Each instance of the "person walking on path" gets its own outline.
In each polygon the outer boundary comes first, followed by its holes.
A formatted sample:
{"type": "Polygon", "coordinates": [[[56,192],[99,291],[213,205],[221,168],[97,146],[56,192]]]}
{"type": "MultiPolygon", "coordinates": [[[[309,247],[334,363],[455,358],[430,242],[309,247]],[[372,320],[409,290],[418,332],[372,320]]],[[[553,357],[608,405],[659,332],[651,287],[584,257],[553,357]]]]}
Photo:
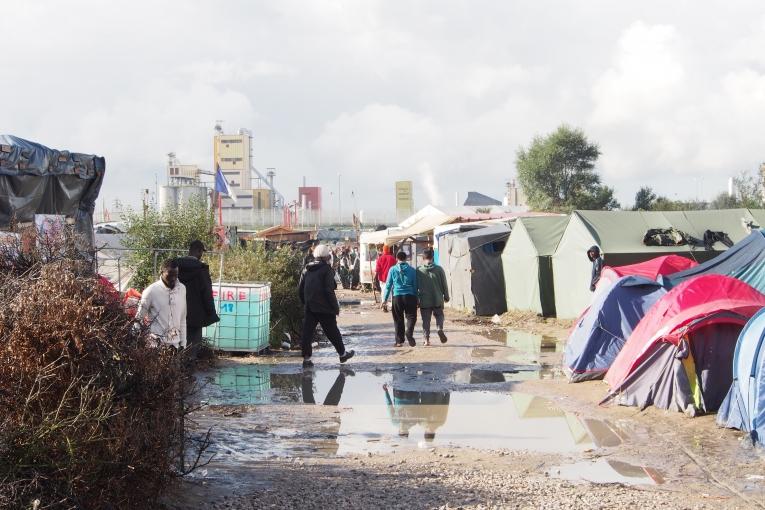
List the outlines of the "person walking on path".
{"type": "Polygon", "coordinates": [[[396,257],[398,262],[389,272],[381,307],[385,311],[387,311],[387,302],[392,293],[392,313],[395,326],[396,338],[395,347],[403,346],[405,337],[411,347],[416,345],[414,334],[417,316],[417,271],[407,263],[407,255],[403,250],[398,252],[396,257]]]}
{"type": "Polygon", "coordinates": [[[185,348],[187,343],[187,328],[186,319],[187,311],[185,286],[178,281],[178,264],[176,259],[168,259],[161,265],[161,275],[159,280],[144,289],[136,315],[136,319],[140,322],[148,319],[150,323],[150,334],[157,343],[172,346],[176,348],[185,348]]]}
{"type": "Polygon", "coordinates": [[[187,311],[186,319],[187,329],[187,340],[191,347],[198,347],[202,342],[203,328],[220,321],[216,311],[213,296],[212,283],[208,264],[202,263],[201,259],[206,250],[204,244],[199,239],[190,243],[188,255],[177,259],[178,267],[178,279],[185,286],[187,311]]]}
{"type": "Polygon", "coordinates": [[[447,342],[447,337],[443,331],[444,323],[444,303],[450,300],[445,272],[442,267],[433,262],[434,254],[433,249],[426,249],[423,254],[423,265],[419,266],[417,275],[418,295],[423,330],[425,338],[425,345],[430,347],[431,318],[435,317],[437,333],[442,344],[447,342]]]}
{"type": "Polygon", "coordinates": [[[380,286],[381,290],[384,289],[390,269],[396,264],[396,259],[390,252],[390,247],[384,244],[382,251],[382,255],[376,260],[375,274],[380,286]]]}
{"type": "Polygon", "coordinates": [[[313,253],[315,260],[307,265],[301,277],[299,284],[299,298],[304,307],[304,320],[301,341],[302,345],[303,367],[308,368],[313,367],[312,356],[312,344],[316,326],[320,324],[325,334],[336,350],[340,358],[340,362],[344,363],[354,356],[355,352],[351,350],[346,351],[341,334],[337,325],[337,317],[339,313],[339,305],[335,293],[337,287],[333,268],[329,265],[330,251],[326,245],[320,245],[315,248],[313,253]]]}

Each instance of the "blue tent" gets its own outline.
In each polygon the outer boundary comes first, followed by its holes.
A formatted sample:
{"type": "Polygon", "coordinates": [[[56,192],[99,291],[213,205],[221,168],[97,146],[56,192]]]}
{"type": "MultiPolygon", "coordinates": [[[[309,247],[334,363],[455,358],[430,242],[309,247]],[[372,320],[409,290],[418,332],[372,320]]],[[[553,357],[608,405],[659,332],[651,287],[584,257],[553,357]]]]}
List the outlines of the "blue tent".
{"type": "Polygon", "coordinates": [[[765,351],[763,347],[765,343],[765,308],[751,318],[740,334],[735,350],[733,362],[733,380],[730,390],[718,411],[717,422],[722,427],[738,429],[750,433],[753,440],[765,446],[765,351]]]}
{"type": "Polygon", "coordinates": [[[625,276],[613,282],[603,293],[598,295],[593,303],[580,318],[571,333],[566,344],[564,360],[564,368],[571,382],[577,382],[602,378],[609,368],[634,328],[647,312],[667,292],[658,282],[639,276],[625,276]]]}
{"type": "Polygon", "coordinates": [[[724,252],[706,262],[685,271],[679,272],[665,277],[661,280],[668,289],[676,286],[687,279],[704,274],[719,274],[736,278],[748,284],[759,291],[765,293],[765,230],[755,230],[746,237],[724,252]]]}

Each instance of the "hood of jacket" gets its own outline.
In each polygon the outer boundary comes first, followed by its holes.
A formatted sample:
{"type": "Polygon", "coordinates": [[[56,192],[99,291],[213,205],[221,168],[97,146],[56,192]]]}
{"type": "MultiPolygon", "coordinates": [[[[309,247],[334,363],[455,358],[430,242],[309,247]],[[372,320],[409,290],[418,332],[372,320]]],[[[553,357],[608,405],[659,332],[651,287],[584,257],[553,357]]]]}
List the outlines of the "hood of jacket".
{"type": "Polygon", "coordinates": [[[423,264],[421,267],[420,265],[420,269],[425,271],[429,272],[433,271],[436,266],[433,262],[429,262],[431,263],[423,264]]]}
{"type": "Polygon", "coordinates": [[[306,270],[309,271],[316,271],[324,267],[330,267],[329,265],[322,260],[317,259],[312,261],[306,265],[306,270]]]}
{"type": "Polygon", "coordinates": [[[176,258],[178,264],[179,272],[179,280],[184,284],[196,278],[207,265],[194,257],[188,256],[176,258]]]}
{"type": "Polygon", "coordinates": [[[587,252],[588,259],[592,262],[593,261],[597,258],[599,258],[601,254],[600,249],[597,245],[594,245],[589,248],[587,252]]]}

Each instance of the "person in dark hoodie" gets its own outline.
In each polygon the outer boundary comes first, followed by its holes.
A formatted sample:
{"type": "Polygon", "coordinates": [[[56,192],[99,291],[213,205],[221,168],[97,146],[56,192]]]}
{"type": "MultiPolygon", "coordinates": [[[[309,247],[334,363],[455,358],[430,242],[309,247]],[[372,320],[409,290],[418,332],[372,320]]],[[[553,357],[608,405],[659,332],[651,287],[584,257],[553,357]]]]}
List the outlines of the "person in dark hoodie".
{"type": "Polygon", "coordinates": [[[188,255],[177,259],[179,272],[178,279],[186,288],[187,316],[187,339],[189,347],[198,346],[202,341],[203,328],[220,321],[215,309],[209,266],[200,260],[206,250],[204,244],[199,240],[195,240],[190,243],[188,255]]]}
{"type": "Polygon", "coordinates": [[[444,303],[449,301],[449,292],[445,272],[442,267],[434,263],[434,252],[431,248],[423,251],[423,265],[419,266],[417,276],[418,297],[425,341],[425,346],[430,346],[431,318],[435,317],[438,335],[441,342],[446,344],[447,338],[443,330],[444,324],[444,303]]]}
{"type": "Polygon", "coordinates": [[[304,307],[304,318],[301,342],[304,368],[309,368],[313,366],[312,357],[312,344],[316,326],[320,324],[325,334],[335,348],[340,358],[340,362],[344,363],[354,356],[355,352],[351,350],[346,351],[337,323],[337,315],[339,315],[339,304],[335,295],[336,285],[334,269],[328,264],[331,256],[329,248],[325,245],[318,245],[313,252],[315,260],[307,265],[301,277],[299,284],[299,297],[304,307]]]}
{"type": "Polygon", "coordinates": [[[588,259],[592,262],[592,271],[591,276],[590,291],[595,292],[597,284],[600,279],[603,266],[603,259],[599,247],[595,245],[589,248],[587,252],[588,259]]]}

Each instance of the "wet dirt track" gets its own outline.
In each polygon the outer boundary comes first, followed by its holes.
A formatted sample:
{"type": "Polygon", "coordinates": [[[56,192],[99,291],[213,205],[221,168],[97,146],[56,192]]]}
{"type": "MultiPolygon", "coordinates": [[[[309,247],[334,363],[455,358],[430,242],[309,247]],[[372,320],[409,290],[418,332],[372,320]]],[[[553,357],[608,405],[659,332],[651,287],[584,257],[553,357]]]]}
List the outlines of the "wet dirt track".
{"type": "Polygon", "coordinates": [[[315,368],[303,371],[297,351],[268,356],[220,359],[214,368],[199,374],[201,408],[194,417],[198,431],[213,429],[213,461],[180,484],[167,499],[166,506],[174,508],[760,508],[765,504],[765,463],[762,456],[740,440],[741,434],[716,428],[712,416],[692,419],[673,413],[596,406],[606,387],[601,381],[567,385],[558,368],[565,331],[552,328],[547,335],[482,327],[453,320],[447,321],[448,344],[394,348],[390,319],[361,297],[361,305],[345,306],[339,322],[348,344],[358,355],[342,367],[330,346],[314,351],[315,368]]]}

